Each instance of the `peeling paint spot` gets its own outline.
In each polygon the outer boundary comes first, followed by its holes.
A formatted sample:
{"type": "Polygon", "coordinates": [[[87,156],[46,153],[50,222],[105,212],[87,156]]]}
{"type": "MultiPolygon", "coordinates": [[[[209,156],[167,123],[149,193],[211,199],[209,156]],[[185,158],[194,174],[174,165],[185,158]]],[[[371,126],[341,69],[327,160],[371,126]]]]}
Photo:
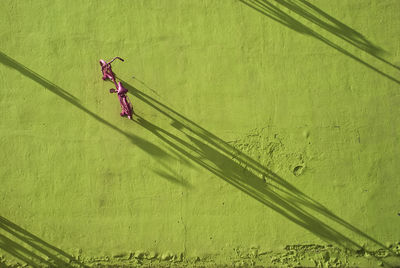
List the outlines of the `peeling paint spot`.
{"type": "Polygon", "coordinates": [[[303,165],[299,165],[295,167],[294,167],[292,172],[295,176],[299,176],[303,173],[304,169],[304,166],[303,165]]]}

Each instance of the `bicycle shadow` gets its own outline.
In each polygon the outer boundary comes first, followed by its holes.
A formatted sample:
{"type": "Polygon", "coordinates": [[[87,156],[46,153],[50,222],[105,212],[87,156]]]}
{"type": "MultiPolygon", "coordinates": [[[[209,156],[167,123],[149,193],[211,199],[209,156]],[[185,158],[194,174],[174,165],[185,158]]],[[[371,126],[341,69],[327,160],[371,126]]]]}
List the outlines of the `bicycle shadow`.
{"type": "Polygon", "coordinates": [[[271,1],[265,0],[239,0],[240,2],[273,20],[297,32],[311,36],[320,41],[378,73],[383,76],[399,84],[400,84],[400,80],[383,71],[361,59],[327,38],[323,36],[293,17],[277,6],[282,6],[297,14],[303,18],[326,30],[355,47],[398,70],[400,70],[400,67],[388,61],[381,56],[385,51],[368,40],[360,33],[342,23],[315,6],[304,0],[295,1],[281,0],[275,0],[280,5],[274,5],[271,1]],[[320,19],[317,15],[324,18],[325,19],[320,19]]]}
{"type": "Polygon", "coordinates": [[[65,90],[61,88],[25,66],[0,51],[0,63],[19,72],[23,75],[40,84],[54,94],[68,102],[100,123],[110,128],[126,137],[134,145],[146,153],[151,155],[166,163],[160,162],[159,163],[165,170],[153,169],[153,171],[173,183],[178,184],[184,187],[191,188],[190,184],[182,179],[180,175],[169,168],[168,163],[171,161],[179,161],[187,165],[191,164],[182,159],[177,155],[172,155],[153,143],[142,138],[132,133],[127,132],[99,116],[82,105],[77,98],[65,90]]]}
{"type": "MultiPolygon", "coordinates": [[[[383,248],[388,249],[384,245],[334,214],[321,204],[309,197],[268,169],[256,161],[182,115],[165,105],[121,80],[130,92],[133,95],[154,109],[172,120],[172,126],[181,132],[190,142],[185,141],[139,116],[136,122],[167,144],[175,151],[174,155],[175,159],[191,165],[187,159],[214,174],[263,204],[295,223],[325,240],[325,241],[337,244],[349,249],[356,250],[362,248],[359,244],[344,235],[314,215],[322,216],[343,227],[349,231],[383,248]],[[262,181],[263,177],[268,178],[267,185],[262,181]]],[[[129,133],[110,123],[92,112],[79,103],[73,96],[29,69],[0,52],[0,62],[16,70],[47,88],[53,93],[67,101],[99,122],[126,136],[134,144],[146,152],[160,159],[171,157],[165,150],[133,134],[129,133]]],[[[18,243],[11,241],[6,236],[1,236],[1,245],[7,248],[18,257],[27,259],[19,251],[27,253],[18,243]]],[[[1,224],[2,228],[18,235],[17,228],[4,219],[1,224]]],[[[30,240],[37,240],[37,244],[47,245],[34,237],[30,240]]],[[[30,256],[36,259],[41,256],[30,256]]],[[[47,254],[48,250],[44,250],[43,254],[47,254]]]]}
{"type": "Polygon", "coordinates": [[[12,239],[0,233],[0,249],[34,267],[88,267],[71,255],[60,249],[48,243],[0,215],[0,231],[6,232],[12,239]],[[29,248],[20,244],[26,244],[31,248],[29,248]],[[16,241],[20,241],[20,243],[14,242],[16,241]]]}
{"type": "Polygon", "coordinates": [[[354,252],[363,248],[360,244],[352,240],[331,226],[337,224],[349,232],[382,248],[389,250],[385,245],[373,238],[331,212],[324,206],[306,195],[279,176],[242,152],[238,150],[176,111],[139,90],[125,81],[120,80],[132,95],[168,118],[172,121],[171,125],[178,130],[188,141],[173,134],[138,115],[136,122],[178,152],[193,162],[217,176],[266,206],[272,209],[294,223],[300,226],[329,243],[333,243],[354,252]],[[262,179],[267,177],[267,183],[262,179]],[[321,221],[323,217],[327,222],[321,221]]]}

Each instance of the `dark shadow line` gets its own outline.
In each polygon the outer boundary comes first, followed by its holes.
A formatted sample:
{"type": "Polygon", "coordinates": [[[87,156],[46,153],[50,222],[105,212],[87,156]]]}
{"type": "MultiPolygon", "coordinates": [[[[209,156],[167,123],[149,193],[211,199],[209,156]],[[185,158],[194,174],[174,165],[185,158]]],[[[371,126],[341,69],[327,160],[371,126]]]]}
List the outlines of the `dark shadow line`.
{"type": "Polygon", "coordinates": [[[9,67],[17,70],[23,75],[29,78],[38,83],[60,97],[74,104],[75,105],[79,105],[78,100],[77,98],[68,92],[57,86],[52,83],[38,74],[9,57],[7,55],[0,51],[0,62],[5,65],[9,67]]]}
{"type": "MultiPolygon", "coordinates": [[[[385,52],[383,49],[375,45],[364,37],[361,33],[358,32],[334,18],[314,5],[304,0],[298,0],[317,12],[338,26],[340,30],[336,34],[336,28],[312,15],[300,7],[298,7],[297,11],[300,13],[304,12],[313,18],[308,20],[310,20],[319,26],[324,28],[334,34],[353,45],[362,50],[366,52],[372,56],[399,70],[400,70],[400,67],[379,56],[379,54],[385,52]],[[352,36],[354,35],[358,37],[353,40],[352,36]],[[354,34],[352,35],[347,33],[349,32],[354,34]],[[362,41],[356,41],[360,39],[362,41]]],[[[283,0],[277,0],[281,2],[283,0]]],[[[294,7],[294,12],[296,9],[294,7]]]]}
{"type": "Polygon", "coordinates": [[[400,84],[400,80],[398,80],[359,58],[338,45],[327,39],[295,19],[291,17],[278,8],[273,5],[268,3],[268,6],[255,0],[259,4],[259,8],[248,3],[243,0],[239,0],[239,1],[260,13],[281,24],[291,29],[304,34],[307,34],[319,40],[329,46],[349,57],[353,59],[367,67],[383,76],[399,84],[400,84]],[[273,14],[279,18],[274,17],[270,14],[268,12],[273,14]]]}
{"type": "MultiPolygon", "coordinates": [[[[310,199],[292,186],[254,160],[239,151],[207,131],[168,107],[155,100],[124,82],[127,87],[131,89],[131,93],[163,114],[172,119],[176,122],[175,127],[180,125],[184,128],[208,142],[214,146],[221,149],[225,153],[230,155],[229,161],[225,160],[226,163],[231,163],[233,158],[245,163],[246,165],[264,173],[268,174],[269,178],[287,189],[294,196],[298,195],[302,197],[305,203],[308,204],[310,199]],[[175,117],[184,121],[186,124],[178,121],[175,117]],[[198,128],[194,131],[192,128],[198,128]]],[[[309,222],[305,222],[300,219],[295,218],[271,202],[267,203],[275,210],[294,222],[318,235],[322,237],[326,237],[325,231],[328,233],[332,232],[330,227],[316,219],[316,221],[311,217],[306,214],[296,205],[286,201],[280,196],[276,196],[276,194],[268,192],[272,200],[276,202],[280,201],[282,207],[301,218],[302,217],[309,222]],[[321,227],[324,232],[311,230],[316,226],[321,227]]],[[[215,174],[219,177],[224,178],[224,173],[220,169],[207,165],[202,159],[207,159],[212,158],[204,152],[204,148],[201,150],[183,141],[179,142],[184,145],[184,148],[188,148],[200,155],[199,159],[184,150],[178,149],[182,154],[195,161],[215,174]]],[[[260,198],[256,193],[260,191],[250,185],[240,177],[235,180],[229,180],[238,188],[248,189],[245,193],[249,194],[255,198],[265,200],[262,194],[260,198]],[[242,180],[242,182],[235,181],[242,180]]],[[[174,140],[179,141],[180,139],[173,135],[155,126],[148,122],[146,123],[149,130],[168,143],[176,149],[175,143],[168,140],[160,134],[163,133],[174,140]]],[[[131,136],[88,110],[80,104],[70,103],[92,116],[97,120],[111,127],[115,130],[128,137],[131,136]]],[[[358,245],[347,238],[333,230],[335,235],[339,236],[344,242],[356,245],[358,245]]],[[[370,237],[354,227],[353,231],[366,238],[370,237]]],[[[259,178],[252,173],[249,178],[253,178],[253,183],[258,184],[254,180],[259,178]]],[[[334,214],[326,214],[326,207],[320,207],[322,214],[332,215],[334,214]]],[[[337,238],[328,235],[327,240],[337,241],[337,238]]],[[[69,99],[49,89],[54,93],[67,100],[69,99]]],[[[379,245],[384,246],[375,240],[369,239],[379,245]]],[[[235,169],[238,169],[237,164],[233,161],[235,169]]],[[[12,67],[18,70],[19,64],[12,67]]],[[[191,136],[192,143],[197,140],[191,136]]],[[[203,142],[197,141],[198,147],[203,142]]],[[[0,61],[5,58],[0,56],[0,61]]],[[[229,174],[230,170],[224,170],[229,174]]],[[[320,204],[314,201],[314,205],[320,204]]],[[[222,153],[216,151],[217,155],[222,153]]],[[[339,219],[336,215],[334,219],[339,219]]],[[[59,88],[55,86],[54,90],[59,88]]],[[[337,242],[340,246],[340,241],[337,242]]]]}
{"type": "MultiPolygon", "coordinates": [[[[154,134],[169,145],[196,163],[222,178],[251,196],[272,208],[294,222],[323,238],[346,247],[343,243],[349,244],[361,248],[358,244],[342,235],[300,208],[292,203],[296,202],[320,214],[325,216],[349,230],[353,232],[383,248],[387,248],[386,246],[347,222],[341,219],[319,203],[309,197],[260,164],[210,133],[183,116],[156,100],[135,88],[122,79],[122,81],[131,94],[174,121],[172,125],[178,128],[185,129],[206,141],[208,149],[212,145],[226,154],[230,155],[230,164],[235,159],[252,169],[268,176],[272,181],[277,182],[279,186],[285,189],[280,191],[285,193],[291,197],[285,200],[282,196],[270,193],[261,193],[268,196],[278,203],[293,214],[307,219],[308,223],[302,221],[291,216],[275,205],[267,202],[263,199],[253,193],[258,192],[257,188],[249,186],[244,187],[240,185],[252,184],[242,180],[242,184],[240,184],[226,177],[219,170],[204,163],[201,159],[210,159],[210,157],[201,153],[198,148],[191,145],[179,138],[154,125],[139,116],[137,122],[154,134]],[[318,226],[324,231],[315,231],[309,228],[318,226]],[[176,142],[174,143],[162,136],[161,132],[176,142]],[[195,157],[190,153],[186,151],[188,150],[200,155],[199,157],[195,157]],[[341,242],[332,236],[332,234],[340,237],[341,242]],[[194,125],[195,130],[187,125],[194,125]],[[176,143],[179,143],[184,149],[180,148],[176,143]],[[231,152],[235,152],[238,154],[233,156],[231,152]],[[326,232],[331,233],[327,238],[326,232]],[[185,121],[183,123],[179,120],[185,121]]],[[[251,176],[253,184],[257,184],[256,179],[260,181],[262,180],[253,174],[251,176]]],[[[215,154],[222,154],[214,149],[215,154]]],[[[215,163],[218,161],[210,161],[215,163]]]]}
{"type": "MultiPolygon", "coordinates": [[[[11,240],[4,236],[0,234],[0,249],[3,249],[5,253],[6,252],[10,254],[28,264],[32,266],[32,267],[36,267],[37,264],[34,262],[29,258],[24,255],[20,252],[26,252],[27,250],[23,247],[17,244],[11,240]]],[[[40,259],[40,257],[38,256],[31,256],[31,258],[40,259]]],[[[27,255],[31,255],[30,251],[27,255]]]]}
{"type": "Polygon", "coordinates": [[[192,136],[185,134],[189,139],[197,145],[196,147],[184,141],[180,138],[154,125],[143,118],[139,117],[138,123],[168,144],[196,163],[255,199],[279,213],[293,222],[299,225],[320,237],[326,240],[335,242],[339,245],[348,248],[350,244],[360,249],[361,246],[342,235],[297,206],[290,203],[281,196],[266,188],[270,185],[265,185],[262,180],[251,172],[246,172],[246,177],[237,175],[240,174],[243,167],[226,156],[192,136]],[[169,141],[159,133],[163,133],[169,137],[177,143],[169,141]],[[204,161],[207,160],[216,165],[218,167],[214,167],[204,161]],[[193,155],[193,152],[199,155],[197,157],[193,155]],[[319,227],[317,229],[309,227],[319,227]],[[339,241],[337,237],[341,238],[339,241]]]}
{"type": "MultiPolygon", "coordinates": [[[[138,115],[138,123],[161,139],[165,142],[202,167],[206,169],[256,200],[295,223],[326,241],[333,242],[344,248],[351,249],[353,252],[363,247],[358,244],[321,221],[314,216],[302,209],[291,201],[270,190],[270,185],[266,185],[256,176],[252,173],[246,173],[247,176],[238,176],[242,168],[239,164],[234,162],[229,158],[197,139],[191,136],[186,134],[187,137],[197,145],[196,152],[201,154],[197,157],[188,151],[189,147],[191,151],[193,146],[165,130],[154,125],[138,115]],[[213,167],[206,163],[203,159],[216,164],[219,168],[213,167]],[[176,143],[170,141],[161,135],[162,132],[176,142],[176,143]],[[220,158],[225,158],[222,163],[220,158]],[[228,166],[223,167],[227,162],[228,166]],[[205,153],[209,150],[210,154],[205,153]],[[350,247],[352,246],[356,247],[356,249],[350,247]]],[[[384,260],[374,255],[371,255],[375,258],[380,260],[384,263],[388,265],[384,260]]]]}
{"type": "Polygon", "coordinates": [[[16,70],[25,76],[31,79],[49,90],[49,91],[65,100],[84,112],[91,116],[98,121],[107,126],[121,133],[122,134],[126,134],[122,130],[108,122],[86,108],[78,102],[77,98],[72,95],[58,86],[54,84],[42,77],[38,74],[26,67],[9,57],[0,51],[0,62],[5,65],[16,70]]]}
{"type": "Polygon", "coordinates": [[[124,84],[134,96],[146,103],[171,119],[178,122],[174,124],[175,126],[180,125],[184,127],[190,131],[222,151],[234,158],[233,153],[236,153],[235,159],[246,164],[250,168],[258,172],[267,176],[272,180],[289,191],[292,196],[298,200],[304,200],[304,203],[308,205],[312,208],[324,214],[331,219],[341,224],[351,230],[383,247],[386,247],[384,245],[338,217],[324,207],[319,203],[306,195],[271,171],[266,168],[253,159],[233,147],[187,118],[174,111],[170,108],[144,93],[141,92],[124,81],[124,84]],[[188,123],[194,128],[189,127],[187,124],[180,123],[179,119],[188,123]],[[161,107],[166,110],[161,110],[157,105],[161,107]],[[171,115],[177,115],[178,119],[171,115]],[[199,132],[193,129],[199,129],[199,132]]]}
{"type": "Polygon", "coordinates": [[[121,80],[127,87],[130,93],[139,99],[164,115],[173,120],[172,126],[178,129],[184,127],[225,153],[231,155],[232,159],[238,159],[239,161],[246,162],[249,167],[262,174],[267,174],[272,180],[288,189],[298,195],[305,196],[303,193],[282,179],[275,173],[267,169],[259,163],[245,154],[241,152],[224,141],[187,118],[148,95],[138,90],[123,80],[121,80]],[[180,122],[178,119],[185,122],[185,123],[180,122]]]}
{"type": "MultiPolygon", "coordinates": [[[[40,256],[36,254],[7,237],[1,234],[0,235],[0,241],[4,241],[0,244],[0,248],[4,250],[6,252],[34,267],[38,267],[40,265],[39,264],[35,262],[35,259],[41,263],[42,264],[46,264],[51,267],[57,267],[56,265],[52,263],[40,256]]],[[[67,265],[63,267],[71,267],[71,266],[67,264],[67,265]]],[[[58,267],[62,267],[64,266],[60,266],[58,267]]]]}
{"type": "MultiPolygon", "coordinates": [[[[375,45],[367,39],[360,33],[340,22],[317,7],[306,1],[298,0],[298,2],[301,2],[309,8],[318,13],[324,17],[330,22],[334,24],[333,25],[319,18],[293,1],[279,0],[274,0],[279,4],[294,12],[318,26],[327,31],[356,47],[364,51],[373,56],[377,55],[379,52],[383,52],[383,49],[375,45]]],[[[260,0],[267,4],[270,1],[260,0]]]]}
{"type": "MultiPolygon", "coordinates": [[[[137,146],[142,150],[151,155],[161,158],[171,158],[171,156],[166,152],[152,143],[139,137],[139,136],[126,132],[120,128],[112,124],[83,106],[78,100],[78,99],[63,89],[51,82],[47,80],[35,72],[26,67],[8,56],[0,51],[0,63],[1,63],[17,71],[46,88],[52,93],[63,99],[71,104],[83,112],[89,115],[96,120],[102,124],[107,126],[128,138],[133,144],[137,146]]],[[[182,183],[183,187],[188,184],[182,183]]]]}
{"type": "Polygon", "coordinates": [[[13,223],[1,216],[0,217],[0,228],[6,231],[32,247],[39,251],[43,254],[51,258],[56,264],[71,267],[70,265],[50,252],[44,248],[46,247],[69,259],[71,261],[76,262],[76,259],[72,256],[61,250],[47,243],[41,239],[34,235],[30,233],[13,223]],[[44,247],[37,245],[39,244],[46,246],[44,247]]]}

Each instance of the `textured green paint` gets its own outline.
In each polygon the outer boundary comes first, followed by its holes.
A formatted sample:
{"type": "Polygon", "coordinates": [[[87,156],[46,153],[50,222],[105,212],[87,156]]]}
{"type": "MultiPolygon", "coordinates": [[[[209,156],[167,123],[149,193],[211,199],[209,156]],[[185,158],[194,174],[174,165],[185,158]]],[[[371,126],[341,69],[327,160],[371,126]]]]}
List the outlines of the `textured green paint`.
{"type": "MultiPolygon", "coordinates": [[[[8,261],[28,262],[10,248],[16,248],[35,259],[30,253],[50,257],[44,248],[52,246],[89,263],[90,257],[122,255],[132,252],[152,252],[168,261],[168,253],[188,260],[199,257],[207,265],[218,263],[231,265],[245,251],[279,252],[287,245],[328,244],[358,250],[362,246],[372,251],[387,247],[385,251],[398,250],[388,246],[400,241],[400,184],[399,180],[400,82],[400,0],[331,1],[178,0],[108,1],[21,1],[1,0],[0,77],[0,216],[0,254],[8,261]],[[108,93],[111,83],[102,81],[98,59],[109,59],[120,55],[126,62],[115,62],[113,69],[129,90],[137,116],[131,121],[120,117],[117,97],[108,93]],[[24,239],[32,234],[36,236],[34,249],[24,239]],[[21,237],[16,236],[17,225],[27,232],[21,237]]],[[[359,265],[376,266],[379,260],[373,258],[359,265]]],[[[400,265],[399,258],[393,256],[389,263],[400,265]]]]}

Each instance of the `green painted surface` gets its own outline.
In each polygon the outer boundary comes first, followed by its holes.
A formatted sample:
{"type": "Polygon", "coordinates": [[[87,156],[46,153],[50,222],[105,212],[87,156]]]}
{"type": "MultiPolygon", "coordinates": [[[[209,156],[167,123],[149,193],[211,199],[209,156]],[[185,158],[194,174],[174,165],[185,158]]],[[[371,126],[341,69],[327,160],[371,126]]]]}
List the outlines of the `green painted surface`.
{"type": "MultiPolygon", "coordinates": [[[[249,263],[248,252],[264,252],[268,260],[252,258],[259,265],[291,265],[279,254],[287,245],[322,245],[304,249],[316,250],[318,257],[309,257],[309,266],[334,260],[325,256],[326,245],[355,250],[337,256],[339,265],[399,265],[400,229],[399,135],[400,129],[400,37],[400,0],[331,1],[179,0],[148,1],[14,1],[2,0],[0,38],[0,151],[0,256],[4,263],[27,262],[33,265],[47,265],[40,257],[63,267],[71,256],[93,266],[97,255],[105,262],[115,263],[122,260],[108,260],[107,256],[127,256],[136,251],[125,264],[138,264],[153,254],[158,265],[166,265],[172,261],[177,265],[249,263]],[[137,115],[133,121],[118,117],[120,110],[117,97],[108,93],[111,83],[102,81],[98,59],[109,59],[120,55],[126,62],[115,62],[113,70],[128,89],[137,115]],[[355,258],[354,262],[345,259],[346,254],[355,258]]],[[[306,256],[302,247],[298,256],[306,256]]]]}

